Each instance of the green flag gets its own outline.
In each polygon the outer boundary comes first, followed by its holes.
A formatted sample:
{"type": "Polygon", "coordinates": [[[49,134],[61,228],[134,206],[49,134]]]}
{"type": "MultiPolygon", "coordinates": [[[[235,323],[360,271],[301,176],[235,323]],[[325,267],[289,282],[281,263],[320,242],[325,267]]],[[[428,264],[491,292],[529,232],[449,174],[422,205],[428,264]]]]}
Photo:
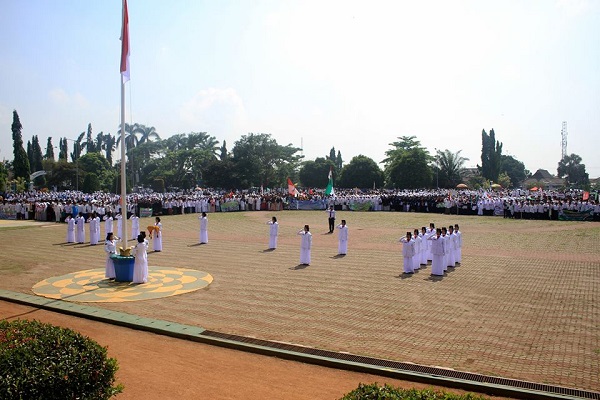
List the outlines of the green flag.
{"type": "Polygon", "coordinates": [[[325,195],[335,195],[334,189],[333,186],[333,180],[332,167],[330,167],[330,170],[328,176],[328,182],[327,186],[325,190],[325,195]]]}

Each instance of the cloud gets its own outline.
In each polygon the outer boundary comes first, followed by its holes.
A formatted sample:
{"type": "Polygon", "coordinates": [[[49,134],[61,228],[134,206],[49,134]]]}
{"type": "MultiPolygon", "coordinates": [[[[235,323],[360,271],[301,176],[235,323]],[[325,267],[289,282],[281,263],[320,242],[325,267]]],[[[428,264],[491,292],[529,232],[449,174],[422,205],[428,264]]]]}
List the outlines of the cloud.
{"type": "Polygon", "coordinates": [[[242,99],[233,88],[224,89],[210,88],[199,92],[183,104],[180,110],[180,117],[184,124],[190,129],[194,131],[205,131],[212,135],[217,135],[231,133],[231,131],[244,124],[246,117],[246,111],[242,99]]]}
{"type": "Polygon", "coordinates": [[[64,89],[60,88],[55,88],[48,93],[48,97],[53,104],[57,106],[64,106],[71,107],[77,109],[84,109],[89,108],[90,105],[88,100],[82,94],[78,92],[73,94],[68,94],[64,89]]]}

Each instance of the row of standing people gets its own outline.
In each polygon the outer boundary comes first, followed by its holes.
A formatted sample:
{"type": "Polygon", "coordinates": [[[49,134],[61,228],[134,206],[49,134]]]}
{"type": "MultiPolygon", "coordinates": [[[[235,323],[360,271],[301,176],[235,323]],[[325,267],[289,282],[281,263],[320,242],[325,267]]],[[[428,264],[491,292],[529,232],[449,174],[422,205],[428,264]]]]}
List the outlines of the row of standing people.
{"type": "Polygon", "coordinates": [[[457,224],[435,229],[435,224],[431,223],[429,228],[422,227],[420,232],[417,228],[412,232],[407,232],[405,237],[403,237],[399,240],[403,245],[403,274],[412,274],[423,266],[427,266],[428,262],[431,261],[431,276],[443,276],[445,271],[450,267],[451,268],[461,264],[462,258],[462,235],[457,224]]]}
{"type": "MultiPolygon", "coordinates": [[[[90,245],[96,245],[100,242],[101,232],[101,219],[98,215],[94,213],[86,220],[82,212],[77,216],[68,215],[66,219],[67,225],[66,243],[84,243],[86,240],[85,224],[87,221],[89,228],[89,241],[90,245]]],[[[121,214],[117,214],[114,219],[110,214],[104,217],[105,236],[114,232],[114,220],[117,220],[117,237],[123,237],[123,220],[121,214]]],[[[162,251],[162,225],[159,217],[156,217],[153,232],[153,251],[162,251]]],[[[129,219],[131,220],[131,233],[130,240],[136,240],[140,232],[140,218],[133,214],[129,219]]]]}

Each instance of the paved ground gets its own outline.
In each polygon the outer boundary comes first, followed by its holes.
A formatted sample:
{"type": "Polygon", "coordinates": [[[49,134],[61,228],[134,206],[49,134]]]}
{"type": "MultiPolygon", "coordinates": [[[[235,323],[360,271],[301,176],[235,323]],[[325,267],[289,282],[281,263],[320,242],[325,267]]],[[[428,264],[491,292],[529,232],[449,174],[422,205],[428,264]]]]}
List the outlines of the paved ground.
{"type": "MultiPolygon", "coordinates": [[[[600,253],[596,239],[600,236],[600,223],[528,221],[507,221],[497,218],[394,213],[338,213],[338,219],[346,218],[351,231],[349,255],[336,259],[336,236],[326,234],[327,224],[325,213],[294,211],[275,213],[255,212],[209,215],[210,244],[198,247],[198,215],[164,217],[164,252],[148,255],[152,265],[197,269],[211,274],[215,279],[207,289],[163,299],[98,306],[139,315],[201,326],[213,330],[334,350],[586,389],[600,390],[600,313],[599,309],[600,253]],[[440,281],[430,281],[428,269],[409,277],[401,276],[400,235],[433,221],[439,226],[459,222],[464,238],[463,264],[440,281]],[[298,266],[299,239],[295,234],[306,222],[313,228],[313,264],[305,268],[298,266]],[[267,222],[273,214],[280,220],[280,246],[275,252],[267,252],[267,222]]],[[[0,229],[0,288],[30,293],[32,285],[49,277],[103,265],[104,255],[101,248],[84,245],[64,245],[66,226],[51,224],[45,227],[0,229]]]]}
{"type": "MultiPolygon", "coordinates": [[[[354,389],[361,383],[377,382],[382,385],[386,383],[397,387],[410,388],[431,388],[431,386],[365,374],[338,370],[237,351],[153,334],[14,304],[0,301],[0,318],[36,319],[48,323],[73,329],[108,347],[108,355],[118,360],[117,382],[125,386],[124,392],[116,397],[120,400],[136,399],[155,400],[169,399],[190,400],[205,398],[213,400],[258,399],[303,400],[333,400],[354,389]]],[[[463,394],[463,391],[445,390],[463,394]]],[[[432,387],[440,390],[444,388],[432,387]]]]}

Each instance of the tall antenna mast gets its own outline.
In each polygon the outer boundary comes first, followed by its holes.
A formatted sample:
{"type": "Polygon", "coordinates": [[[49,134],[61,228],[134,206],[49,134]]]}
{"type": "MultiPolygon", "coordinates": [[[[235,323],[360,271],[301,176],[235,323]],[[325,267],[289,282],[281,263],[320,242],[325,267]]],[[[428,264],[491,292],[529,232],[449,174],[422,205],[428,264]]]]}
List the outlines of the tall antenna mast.
{"type": "Polygon", "coordinates": [[[563,120],[562,125],[561,135],[562,139],[561,144],[562,144],[561,149],[562,147],[562,155],[561,160],[565,158],[567,155],[567,122],[563,120]]]}

